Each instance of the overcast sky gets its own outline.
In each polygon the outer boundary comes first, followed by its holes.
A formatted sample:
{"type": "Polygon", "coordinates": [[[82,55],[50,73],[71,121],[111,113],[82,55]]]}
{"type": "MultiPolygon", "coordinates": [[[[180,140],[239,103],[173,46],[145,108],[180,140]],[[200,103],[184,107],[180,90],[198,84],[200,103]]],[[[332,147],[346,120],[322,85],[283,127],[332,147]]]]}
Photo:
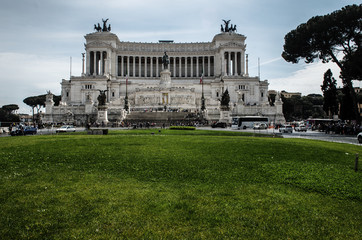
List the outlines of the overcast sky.
{"type": "Polygon", "coordinates": [[[30,108],[21,102],[25,97],[45,94],[48,89],[59,96],[61,89],[60,83],[62,79],[69,79],[70,71],[70,57],[72,57],[72,75],[81,75],[81,53],[84,52],[85,35],[93,31],[94,24],[102,22],[102,18],[108,18],[113,31],[121,41],[156,42],[161,39],[173,40],[177,42],[210,42],[219,31],[223,19],[230,19],[232,24],[237,24],[237,32],[246,36],[246,51],[249,56],[249,76],[258,76],[258,58],[260,58],[261,79],[270,81],[269,89],[280,91],[300,92],[304,95],[312,93],[321,93],[320,86],[323,80],[323,74],[329,68],[333,69],[334,77],[338,78],[339,70],[334,64],[313,63],[307,65],[302,62],[295,64],[285,62],[281,57],[285,34],[294,29],[300,24],[317,15],[325,15],[348,5],[362,3],[359,1],[343,0],[181,0],[23,0],[0,0],[0,21],[1,25],[0,36],[0,106],[8,104],[19,104],[21,113],[30,113],[30,108]]]}

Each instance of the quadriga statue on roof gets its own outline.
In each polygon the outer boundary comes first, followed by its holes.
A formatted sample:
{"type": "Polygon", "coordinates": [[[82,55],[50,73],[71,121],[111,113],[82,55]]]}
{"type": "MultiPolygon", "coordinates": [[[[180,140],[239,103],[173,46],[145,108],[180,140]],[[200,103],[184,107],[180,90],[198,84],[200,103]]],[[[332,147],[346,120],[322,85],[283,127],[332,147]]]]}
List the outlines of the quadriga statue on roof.
{"type": "Polygon", "coordinates": [[[110,32],[111,30],[111,25],[109,24],[107,28],[107,22],[109,19],[107,18],[106,20],[102,19],[103,25],[103,29],[100,24],[101,23],[95,24],[94,25],[94,30],[98,32],[110,32]]]}

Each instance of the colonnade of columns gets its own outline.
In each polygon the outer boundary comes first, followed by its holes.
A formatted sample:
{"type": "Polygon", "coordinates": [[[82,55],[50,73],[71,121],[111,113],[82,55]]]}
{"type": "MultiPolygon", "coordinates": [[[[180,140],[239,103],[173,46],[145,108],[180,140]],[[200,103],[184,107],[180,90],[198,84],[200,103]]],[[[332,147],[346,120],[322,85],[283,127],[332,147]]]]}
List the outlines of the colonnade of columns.
{"type": "Polygon", "coordinates": [[[87,72],[91,75],[103,75],[106,71],[105,72],[106,67],[107,57],[107,52],[105,51],[90,51],[87,55],[87,64],[88,62],[87,68],[87,72]]]}
{"type": "Polygon", "coordinates": [[[244,53],[242,52],[225,51],[223,56],[222,67],[223,71],[223,75],[231,76],[234,75],[244,75],[245,73],[245,60],[244,53]]]}
{"type": "MultiPolygon", "coordinates": [[[[159,77],[162,70],[163,70],[162,57],[133,56],[118,56],[116,65],[117,69],[117,75],[123,77],[127,75],[130,77],[159,77]]],[[[168,58],[170,62],[169,67],[172,77],[200,77],[203,72],[205,77],[209,77],[214,76],[214,56],[208,56],[174,57],[172,56],[168,58]]]]}
{"type": "MultiPolygon", "coordinates": [[[[123,77],[127,75],[130,77],[159,77],[162,70],[163,70],[162,57],[137,56],[128,56],[118,56],[116,59],[116,75],[123,77]]],[[[214,56],[182,56],[178,57],[170,56],[169,59],[170,60],[169,69],[171,71],[172,77],[180,77],[184,78],[191,77],[200,77],[202,73],[206,77],[211,77],[215,76],[215,61],[214,56]]],[[[227,76],[238,76],[248,75],[247,70],[245,67],[245,56],[244,52],[230,51],[225,51],[222,55],[222,75],[227,76]]],[[[109,63],[109,57],[106,51],[90,51],[87,55],[87,72],[91,75],[104,75],[107,71],[109,63]]]]}

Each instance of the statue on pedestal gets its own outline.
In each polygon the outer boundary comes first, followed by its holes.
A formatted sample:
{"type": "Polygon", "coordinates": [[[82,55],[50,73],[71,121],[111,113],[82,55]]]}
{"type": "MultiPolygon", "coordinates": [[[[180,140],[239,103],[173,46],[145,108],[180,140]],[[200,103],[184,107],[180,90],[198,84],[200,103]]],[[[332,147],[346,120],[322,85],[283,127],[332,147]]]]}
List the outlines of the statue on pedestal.
{"type": "Polygon", "coordinates": [[[162,59],[162,63],[164,67],[164,69],[168,69],[169,61],[168,55],[167,54],[165,50],[164,55],[162,59]]]}
{"type": "Polygon", "coordinates": [[[223,94],[221,98],[220,105],[221,109],[224,110],[228,111],[229,109],[230,98],[227,88],[226,90],[223,94]]]}
{"type": "Polygon", "coordinates": [[[106,104],[106,92],[109,90],[99,90],[100,92],[100,94],[97,99],[98,101],[98,105],[101,106],[107,105],[106,104]]]}

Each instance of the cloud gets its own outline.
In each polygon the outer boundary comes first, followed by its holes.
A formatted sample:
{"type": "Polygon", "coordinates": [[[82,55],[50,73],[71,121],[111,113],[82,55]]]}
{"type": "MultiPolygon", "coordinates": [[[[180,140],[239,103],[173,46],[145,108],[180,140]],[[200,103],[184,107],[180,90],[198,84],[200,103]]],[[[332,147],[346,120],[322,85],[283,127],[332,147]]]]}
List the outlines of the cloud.
{"type": "Polygon", "coordinates": [[[269,79],[269,89],[273,89],[279,91],[284,90],[288,92],[300,92],[304,95],[313,93],[322,94],[320,85],[324,84],[323,83],[323,77],[325,72],[330,68],[333,73],[333,77],[337,79],[337,85],[339,86],[343,85],[341,79],[339,78],[340,70],[336,64],[331,62],[325,64],[321,62],[318,62],[310,64],[301,64],[301,69],[294,72],[290,75],[285,77],[279,78],[269,79]]]}
{"type": "MultiPolygon", "coordinates": [[[[5,87],[1,90],[0,99],[0,106],[8,104],[18,104],[20,108],[19,112],[28,112],[28,107],[21,101],[27,97],[45,94],[48,89],[49,90],[56,94],[60,94],[60,85],[61,79],[69,77],[69,58],[52,56],[51,57],[47,57],[35,55],[9,52],[0,53],[0,71],[2,74],[0,78],[1,85],[5,87]]],[[[75,69],[80,69],[80,59],[78,62],[74,62],[73,67],[75,69]]]]}

